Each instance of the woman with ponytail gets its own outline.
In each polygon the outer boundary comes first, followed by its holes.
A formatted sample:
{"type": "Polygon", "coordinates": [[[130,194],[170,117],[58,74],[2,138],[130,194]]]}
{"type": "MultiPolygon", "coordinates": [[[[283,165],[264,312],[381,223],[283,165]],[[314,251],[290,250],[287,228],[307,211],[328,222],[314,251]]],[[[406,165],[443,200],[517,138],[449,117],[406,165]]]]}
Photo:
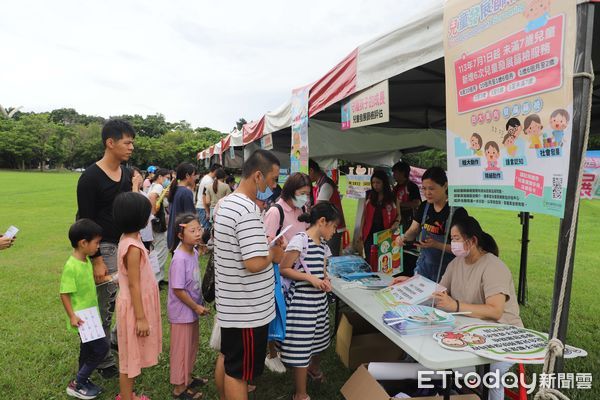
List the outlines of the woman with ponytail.
{"type": "Polygon", "coordinates": [[[214,214],[214,210],[217,203],[223,198],[228,195],[232,192],[230,187],[225,182],[227,175],[223,169],[220,168],[216,170],[214,179],[212,184],[206,187],[206,198],[210,204],[210,222],[212,223],[213,218],[214,214]]]}
{"type": "Polygon", "coordinates": [[[182,163],[177,167],[176,174],[176,179],[171,182],[168,199],[169,203],[169,222],[167,234],[167,240],[168,248],[172,249],[176,232],[175,225],[175,221],[178,215],[184,213],[196,213],[192,188],[195,182],[197,175],[197,171],[195,166],[189,163],[182,163]]]}
{"type": "MultiPolygon", "coordinates": [[[[469,312],[468,316],[514,326],[523,327],[521,319],[511,272],[508,268],[498,257],[499,251],[496,242],[489,234],[484,232],[476,219],[469,216],[454,221],[451,228],[451,248],[455,257],[449,264],[440,282],[447,290],[443,292],[434,292],[435,307],[450,312],[469,312]]],[[[490,365],[490,372],[494,373],[499,370],[499,376],[503,376],[511,367],[513,363],[497,362],[490,365]]],[[[504,398],[503,388],[500,384],[498,388],[490,388],[489,400],[499,400],[504,398]]],[[[395,283],[405,280],[407,277],[399,277],[394,280],[395,283]]]]}

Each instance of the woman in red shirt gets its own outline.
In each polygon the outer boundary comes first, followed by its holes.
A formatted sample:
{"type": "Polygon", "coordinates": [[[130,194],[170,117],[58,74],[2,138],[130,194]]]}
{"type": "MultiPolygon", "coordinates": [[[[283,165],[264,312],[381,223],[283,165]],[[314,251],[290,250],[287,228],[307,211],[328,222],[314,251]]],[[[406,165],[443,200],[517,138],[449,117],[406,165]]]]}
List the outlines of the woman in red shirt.
{"type": "Polygon", "coordinates": [[[378,170],[373,173],[371,180],[371,189],[367,194],[367,199],[364,208],[361,226],[361,240],[364,246],[365,257],[369,257],[371,245],[373,244],[373,234],[377,232],[395,227],[399,225],[399,215],[397,211],[395,197],[390,185],[388,176],[385,171],[378,170]]]}

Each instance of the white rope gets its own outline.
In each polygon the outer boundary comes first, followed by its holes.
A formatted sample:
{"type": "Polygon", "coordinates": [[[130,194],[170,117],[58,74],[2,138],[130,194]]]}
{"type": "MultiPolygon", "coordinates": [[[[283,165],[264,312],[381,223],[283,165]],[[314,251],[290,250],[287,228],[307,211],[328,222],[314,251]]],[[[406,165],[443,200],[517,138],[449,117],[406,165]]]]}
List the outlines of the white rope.
{"type": "MultiPolygon", "coordinates": [[[[554,369],[557,357],[563,354],[564,346],[562,342],[557,338],[558,334],[558,330],[561,318],[569,272],[572,267],[571,258],[573,250],[574,237],[576,230],[576,225],[579,206],[579,194],[581,189],[584,166],[584,157],[581,157],[579,167],[573,211],[573,216],[569,232],[569,237],[566,254],[566,264],[560,288],[554,327],[553,326],[552,336],[548,343],[543,370],[543,374],[550,374],[554,369]]],[[[583,72],[574,74],[573,78],[581,77],[589,79],[590,83],[585,130],[584,135],[583,150],[587,149],[589,136],[592,104],[593,86],[594,77],[593,72],[593,65],[590,66],[592,73],[583,72]]],[[[558,390],[550,388],[541,388],[534,397],[534,400],[569,400],[569,398],[558,390]]]]}

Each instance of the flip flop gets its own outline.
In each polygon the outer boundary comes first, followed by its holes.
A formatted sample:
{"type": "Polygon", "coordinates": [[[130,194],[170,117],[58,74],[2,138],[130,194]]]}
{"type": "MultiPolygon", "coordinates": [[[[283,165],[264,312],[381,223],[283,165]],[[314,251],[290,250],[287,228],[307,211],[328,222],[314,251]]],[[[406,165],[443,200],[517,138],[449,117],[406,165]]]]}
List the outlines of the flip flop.
{"type": "Polygon", "coordinates": [[[188,400],[197,400],[202,399],[204,393],[188,388],[178,395],[174,394],[176,393],[172,393],[173,399],[188,400]]]}
{"type": "Polygon", "coordinates": [[[326,380],[322,370],[320,370],[316,373],[307,368],[307,374],[313,382],[324,383],[326,382],[326,380]]]}
{"type": "Polygon", "coordinates": [[[196,388],[207,385],[209,383],[209,379],[208,378],[200,377],[196,377],[192,376],[192,380],[188,387],[189,388],[195,389],[196,388]]]}

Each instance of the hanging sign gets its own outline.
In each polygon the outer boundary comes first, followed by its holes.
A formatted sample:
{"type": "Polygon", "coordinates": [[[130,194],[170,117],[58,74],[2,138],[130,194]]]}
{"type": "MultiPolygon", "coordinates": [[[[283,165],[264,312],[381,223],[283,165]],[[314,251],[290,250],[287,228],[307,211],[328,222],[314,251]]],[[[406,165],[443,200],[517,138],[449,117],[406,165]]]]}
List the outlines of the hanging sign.
{"type": "Polygon", "coordinates": [[[273,141],[271,133],[266,135],[264,135],[261,139],[261,148],[265,150],[272,150],[273,148],[273,141]]]}
{"type": "Polygon", "coordinates": [[[341,124],[342,130],[388,122],[389,120],[389,85],[387,79],[352,96],[346,101],[342,102],[341,113],[341,124]]]}
{"type": "Polygon", "coordinates": [[[576,29],[576,0],[553,1],[549,0],[495,1],[483,0],[450,0],[444,10],[444,35],[449,196],[450,205],[536,212],[562,217],[564,212],[572,133],[573,95],[572,83],[576,29]]]}

